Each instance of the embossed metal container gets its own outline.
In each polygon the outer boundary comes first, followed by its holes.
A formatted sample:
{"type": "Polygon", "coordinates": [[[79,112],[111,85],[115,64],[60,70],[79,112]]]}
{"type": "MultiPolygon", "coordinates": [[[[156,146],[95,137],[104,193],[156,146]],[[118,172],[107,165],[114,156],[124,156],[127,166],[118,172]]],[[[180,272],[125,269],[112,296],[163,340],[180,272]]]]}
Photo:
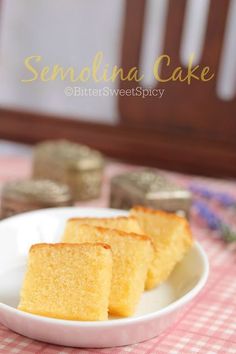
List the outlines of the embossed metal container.
{"type": "Polygon", "coordinates": [[[64,140],[59,140],[55,141],[49,141],[41,143],[36,146],[34,151],[33,168],[33,178],[45,178],[60,182],[69,185],[72,195],[75,200],[86,200],[96,198],[100,195],[104,163],[104,160],[102,156],[98,151],[90,149],[89,147],[64,140]]]}
{"type": "Polygon", "coordinates": [[[187,217],[188,215],[191,203],[191,193],[185,189],[181,188],[168,180],[162,175],[151,169],[143,169],[134,171],[113,177],[111,181],[110,202],[110,207],[120,209],[129,209],[134,205],[142,205],[149,206],[153,208],[172,212],[183,211],[187,217]]]}
{"type": "Polygon", "coordinates": [[[1,204],[1,217],[3,218],[20,213],[33,210],[44,208],[64,206],[68,206],[73,205],[72,197],[68,186],[61,184],[48,180],[20,180],[6,183],[3,187],[2,191],[1,204]]]}

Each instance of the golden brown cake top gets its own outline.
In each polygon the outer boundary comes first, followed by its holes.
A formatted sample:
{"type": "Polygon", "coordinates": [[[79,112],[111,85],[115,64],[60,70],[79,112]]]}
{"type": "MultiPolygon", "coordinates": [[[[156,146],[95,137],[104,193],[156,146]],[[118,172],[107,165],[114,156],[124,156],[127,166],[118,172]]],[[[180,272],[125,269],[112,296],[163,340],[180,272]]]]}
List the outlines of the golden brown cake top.
{"type": "Polygon", "coordinates": [[[85,217],[73,217],[68,219],[67,221],[79,221],[84,219],[85,220],[93,220],[97,219],[106,222],[113,221],[117,220],[117,221],[133,220],[137,220],[135,216],[119,216],[117,217],[107,217],[103,218],[85,217]]]}
{"type": "MultiPolygon", "coordinates": [[[[149,241],[151,244],[152,242],[152,238],[147,235],[142,235],[134,233],[129,233],[119,230],[113,230],[115,231],[117,236],[124,237],[128,237],[132,238],[136,240],[149,241]]],[[[104,232],[112,231],[112,229],[104,227],[98,226],[94,226],[96,229],[100,231],[106,233],[104,232]]],[[[88,224],[83,224],[86,225],[88,224]]]]}
{"type": "Polygon", "coordinates": [[[83,243],[54,243],[56,244],[48,243],[43,243],[35,244],[30,247],[30,252],[42,248],[53,248],[51,249],[60,248],[67,248],[65,247],[74,248],[80,248],[84,246],[102,247],[102,248],[111,250],[111,246],[105,243],[99,242],[94,243],[90,242],[85,242],[83,243]]]}
{"type": "Polygon", "coordinates": [[[131,217],[136,217],[132,215],[133,210],[135,212],[140,212],[159,216],[163,216],[167,218],[181,222],[187,222],[186,218],[182,216],[178,215],[174,213],[169,212],[162,210],[153,209],[151,208],[138,205],[135,206],[131,208],[133,209],[130,210],[131,214],[131,217]]]}

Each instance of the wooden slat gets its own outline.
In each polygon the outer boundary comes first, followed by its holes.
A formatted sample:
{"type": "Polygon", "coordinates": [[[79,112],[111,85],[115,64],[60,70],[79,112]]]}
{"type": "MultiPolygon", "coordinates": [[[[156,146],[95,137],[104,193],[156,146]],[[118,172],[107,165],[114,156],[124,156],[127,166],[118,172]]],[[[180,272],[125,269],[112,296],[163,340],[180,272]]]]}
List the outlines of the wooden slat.
{"type": "MultiPolygon", "coordinates": [[[[169,4],[166,27],[166,31],[164,39],[163,53],[170,55],[171,61],[175,67],[181,66],[180,59],[180,50],[182,37],[183,25],[187,0],[178,0],[178,2],[175,0],[169,0],[169,4]]],[[[171,70],[166,68],[167,73],[171,70]]]]}
{"type": "MultiPolygon", "coordinates": [[[[223,43],[226,25],[226,23],[230,0],[218,1],[211,0],[209,11],[209,15],[208,19],[204,45],[203,50],[201,61],[202,65],[208,65],[211,69],[215,73],[217,77],[223,47],[223,43]]],[[[207,86],[209,89],[211,82],[214,88],[216,80],[211,80],[207,86]]],[[[215,89],[213,94],[215,95],[215,89]]]]}
{"type": "Polygon", "coordinates": [[[50,116],[43,116],[31,113],[0,110],[0,138],[29,143],[35,143],[47,139],[67,138],[73,141],[83,143],[100,150],[108,156],[143,165],[151,166],[184,172],[215,176],[232,176],[236,177],[236,153],[235,146],[224,144],[213,143],[206,140],[193,139],[187,135],[183,136],[156,133],[149,129],[140,129],[134,128],[121,124],[117,126],[112,126],[101,124],[95,124],[72,120],[67,118],[58,118],[50,116]]]}
{"type": "MultiPolygon", "coordinates": [[[[141,48],[141,44],[143,29],[144,18],[145,4],[145,0],[127,0],[126,3],[125,18],[131,19],[131,21],[125,21],[123,31],[123,38],[126,38],[122,42],[122,52],[123,54],[121,60],[121,66],[126,73],[131,67],[139,67],[139,55],[141,48]],[[129,57],[129,62],[125,59],[129,57]],[[132,39],[135,37],[135,40],[132,39]]],[[[125,85],[127,88],[127,83],[131,88],[136,86],[136,82],[126,82],[125,85]]],[[[120,82],[120,88],[124,87],[123,82],[120,82]]]]}

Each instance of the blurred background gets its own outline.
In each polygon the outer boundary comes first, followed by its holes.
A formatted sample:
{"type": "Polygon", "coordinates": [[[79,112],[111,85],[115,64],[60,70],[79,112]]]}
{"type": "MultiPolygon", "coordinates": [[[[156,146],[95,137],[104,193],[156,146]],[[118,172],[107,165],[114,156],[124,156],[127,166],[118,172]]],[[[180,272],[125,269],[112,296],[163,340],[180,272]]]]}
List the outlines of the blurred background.
{"type": "Polygon", "coordinates": [[[49,139],[66,138],[72,141],[82,143],[99,150],[109,157],[137,164],[202,175],[236,177],[236,167],[236,0],[215,1],[211,0],[110,0],[71,0],[32,0],[10,1],[2,0],[0,4],[0,138],[9,142],[0,144],[1,152],[14,146],[9,141],[32,144],[49,139]],[[26,56],[39,55],[43,58],[36,66],[39,71],[45,66],[53,67],[56,63],[66,68],[72,66],[79,70],[86,66],[91,67],[93,58],[98,51],[104,52],[103,65],[108,64],[111,69],[115,64],[125,69],[137,66],[145,76],[141,82],[122,81],[95,83],[92,79],[85,83],[75,83],[59,80],[44,82],[39,80],[29,83],[22,83],[20,79],[29,78],[29,71],[23,66],[26,56]],[[157,57],[162,54],[168,54],[172,60],[169,68],[162,68],[163,77],[179,66],[186,70],[189,56],[194,53],[194,65],[210,66],[210,71],[216,74],[210,82],[192,81],[191,85],[181,82],[156,83],[152,73],[152,67],[157,57]],[[85,88],[99,88],[108,87],[112,89],[125,88],[159,88],[165,90],[162,98],[151,96],[145,98],[132,96],[66,96],[64,91],[67,86],[85,88]]]}

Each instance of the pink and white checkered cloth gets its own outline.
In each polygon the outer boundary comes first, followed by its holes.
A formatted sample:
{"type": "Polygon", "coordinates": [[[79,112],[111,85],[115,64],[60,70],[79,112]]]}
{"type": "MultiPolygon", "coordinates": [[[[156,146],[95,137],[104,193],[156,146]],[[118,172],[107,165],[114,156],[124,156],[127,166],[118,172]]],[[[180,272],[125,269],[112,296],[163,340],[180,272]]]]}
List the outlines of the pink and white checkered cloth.
{"type": "MultiPolygon", "coordinates": [[[[101,349],[79,349],[57,346],[35,341],[14,333],[0,324],[0,353],[38,353],[51,354],[58,353],[62,354],[73,353],[93,353],[116,354],[124,353],[147,354],[160,354],[164,353],[173,354],[188,354],[192,353],[213,354],[236,353],[236,251],[234,247],[225,244],[220,240],[213,237],[213,233],[206,228],[196,216],[192,215],[191,224],[195,238],[200,241],[207,253],[210,261],[210,275],[206,287],[190,305],[184,311],[177,322],[167,331],[154,339],[138,344],[125,347],[101,349]]],[[[23,157],[11,157],[0,157],[0,183],[12,179],[30,176],[30,159],[23,157]]],[[[133,168],[135,167],[116,163],[110,163],[107,167],[105,175],[102,195],[99,200],[80,204],[80,205],[108,207],[109,183],[110,176],[133,168]]],[[[169,173],[168,176],[184,185],[194,180],[227,192],[236,195],[236,183],[224,181],[219,181],[169,173]]],[[[221,213],[227,218],[227,210],[222,209],[221,213]]]]}

